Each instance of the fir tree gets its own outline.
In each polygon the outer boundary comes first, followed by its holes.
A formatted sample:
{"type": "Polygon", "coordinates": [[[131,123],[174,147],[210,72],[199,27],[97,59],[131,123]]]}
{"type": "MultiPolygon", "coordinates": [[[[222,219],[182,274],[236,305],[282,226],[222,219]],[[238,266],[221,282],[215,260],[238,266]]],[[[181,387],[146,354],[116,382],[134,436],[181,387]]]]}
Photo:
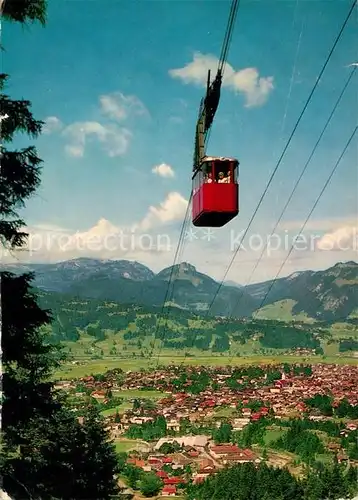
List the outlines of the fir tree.
{"type": "MultiPolygon", "coordinates": [[[[40,328],[51,321],[51,314],[38,306],[35,293],[31,288],[32,274],[17,276],[10,273],[1,273],[2,353],[3,372],[2,381],[3,400],[2,415],[2,444],[0,456],[0,472],[5,490],[14,498],[32,498],[38,500],[96,499],[105,500],[118,491],[114,475],[117,471],[117,459],[114,446],[109,441],[98,413],[91,407],[85,414],[84,425],[80,425],[76,417],[70,410],[65,398],[56,392],[50,377],[62,358],[59,349],[47,342],[40,328]]],[[[24,248],[28,236],[22,229],[26,223],[17,211],[25,206],[25,201],[35,192],[40,182],[40,159],[34,146],[10,151],[6,146],[12,141],[15,134],[21,132],[35,139],[40,133],[43,122],[35,120],[31,112],[31,102],[24,100],[13,100],[3,92],[8,75],[0,74],[0,98],[1,114],[6,116],[1,123],[0,215],[0,245],[11,251],[24,248]]],[[[2,7],[2,13],[5,20],[23,23],[39,21],[45,23],[46,5],[44,0],[6,0],[2,7]]]]}

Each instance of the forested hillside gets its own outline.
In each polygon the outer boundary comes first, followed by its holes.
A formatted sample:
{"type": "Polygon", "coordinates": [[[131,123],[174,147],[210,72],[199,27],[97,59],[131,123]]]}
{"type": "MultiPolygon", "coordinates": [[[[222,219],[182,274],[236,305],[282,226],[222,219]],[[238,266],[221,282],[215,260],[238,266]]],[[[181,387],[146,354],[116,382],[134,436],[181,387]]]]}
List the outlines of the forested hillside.
{"type": "Polygon", "coordinates": [[[54,320],[48,332],[53,342],[79,343],[86,345],[87,353],[96,356],[102,351],[109,355],[127,354],[131,352],[142,352],[144,356],[150,352],[154,345],[184,353],[197,350],[220,354],[230,352],[238,354],[248,352],[255,353],[268,353],[276,351],[292,352],[302,350],[323,355],[325,345],[335,345],[337,351],[349,353],[355,350],[358,339],[357,332],[358,319],[349,319],[346,324],[346,335],[338,339],[332,335],[332,324],[328,322],[315,323],[314,325],[268,320],[248,320],[233,318],[209,318],[178,307],[167,307],[164,319],[160,307],[148,307],[122,304],[112,301],[77,298],[66,295],[40,291],[40,302],[42,307],[52,310],[54,320]]]}

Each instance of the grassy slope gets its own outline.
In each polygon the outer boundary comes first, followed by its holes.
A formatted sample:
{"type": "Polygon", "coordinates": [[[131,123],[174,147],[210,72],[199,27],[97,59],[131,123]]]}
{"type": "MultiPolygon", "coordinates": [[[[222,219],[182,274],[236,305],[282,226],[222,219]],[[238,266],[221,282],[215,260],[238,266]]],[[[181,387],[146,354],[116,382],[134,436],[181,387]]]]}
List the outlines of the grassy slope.
{"type": "Polygon", "coordinates": [[[299,321],[311,324],[315,323],[317,321],[313,318],[310,318],[306,313],[302,313],[298,315],[293,315],[292,312],[293,307],[295,306],[297,302],[291,299],[285,299],[265,306],[260,309],[254,314],[257,319],[265,319],[287,321],[299,321]]]}

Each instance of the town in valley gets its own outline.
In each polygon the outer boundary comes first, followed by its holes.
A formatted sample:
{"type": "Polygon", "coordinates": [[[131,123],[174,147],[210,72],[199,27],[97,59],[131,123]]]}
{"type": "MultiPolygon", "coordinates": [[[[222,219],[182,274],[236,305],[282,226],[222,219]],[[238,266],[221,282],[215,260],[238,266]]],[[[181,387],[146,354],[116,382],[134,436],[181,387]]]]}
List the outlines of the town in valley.
{"type": "Polygon", "coordinates": [[[358,394],[356,390],[358,369],[355,365],[305,364],[263,364],[219,367],[195,366],[170,366],[137,372],[114,369],[100,375],[91,375],[74,379],[58,381],[56,387],[67,393],[72,400],[73,410],[81,421],[81,411],[90,399],[101,410],[109,436],[123,462],[120,483],[127,498],[141,498],[140,483],[146,485],[142,478],[158,478],[153,483],[153,492],[163,497],[169,496],[183,498],[189,484],[198,484],[215,475],[227,466],[246,463],[259,464],[264,463],[279,468],[286,468],[299,478],[304,473],[306,465],[316,461],[322,464],[335,461],[347,467],[358,467],[358,394]],[[296,424],[299,433],[293,436],[296,424]],[[311,441],[305,438],[310,436],[315,438],[311,441]],[[290,434],[291,440],[284,440],[290,434]]]}

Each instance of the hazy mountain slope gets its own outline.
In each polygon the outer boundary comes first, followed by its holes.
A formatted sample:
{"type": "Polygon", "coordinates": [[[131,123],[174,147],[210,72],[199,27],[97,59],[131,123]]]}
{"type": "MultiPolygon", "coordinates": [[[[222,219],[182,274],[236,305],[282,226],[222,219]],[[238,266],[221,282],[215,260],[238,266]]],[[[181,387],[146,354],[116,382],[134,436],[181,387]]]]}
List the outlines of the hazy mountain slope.
{"type": "MultiPolygon", "coordinates": [[[[183,263],[174,267],[173,272],[171,267],[163,270],[150,278],[139,281],[125,278],[119,275],[111,275],[103,271],[100,265],[97,273],[72,282],[66,291],[74,295],[99,299],[113,300],[125,303],[135,303],[150,306],[160,306],[165,299],[170,300],[180,306],[191,310],[206,311],[212,300],[218,288],[219,284],[209,277],[196,271],[195,267],[189,264],[183,263]],[[171,276],[172,278],[168,296],[167,297],[168,283],[171,276]]],[[[243,294],[237,288],[228,286],[223,288],[212,308],[211,314],[226,315],[232,311],[238,301],[239,296],[243,294]]],[[[249,295],[245,293],[243,298],[235,312],[235,315],[244,316],[250,316],[259,303],[249,295]]]]}
{"type": "Polygon", "coordinates": [[[86,258],[80,258],[53,264],[31,264],[25,265],[17,264],[2,266],[2,270],[8,270],[15,273],[35,272],[35,285],[40,288],[65,293],[71,291],[73,287],[81,289],[81,284],[88,280],[99,281],[108,280],[108,282],[124,279],[129,283],[131,281],[145,281],[153,278],[154,274],[150,269],[140,263],[124,260],[115,261],[86,258]]]}
{"type": "MultiPolygon", "coordinates": [[[[14,272],[35,271],[35,285],[42,289],[102,300],[112,300],[123,303],[129,303],[160,307],[165,299],[183,308],[204,313],[208,310],[220,284],[203,273],[198,272],[194,266],[186,263],[167,268],[156,274],[140,263],[125,260],[113,261],[106,261],[94,259],[75,259],[70,261],[53,264],[14,265],[1,267],[14,272]],[[168,283],[171,277],[172,283],[167,296],[168,283]]],[[[354,262],[339,263],[324,271],[308,271],[295,273],[290,276],[277,279],[265,301],[265,305],[289,301],[293,306],[289,314],[309,317],[327,321],[344,319],[351,315],[358,307],[358,264],[354,262]]],[[[250,285],[247,287],[231,286],[227,283],[222,287],[211,309],[211,314],[223,316],[230,315],[235,317],[250,316],[258,307],[270,288],[272,281],[250,285]]]]}
{"type": "MultiPolygon", "coordinates": [[[[349,262],[345,263],[338,263],[334,266],[326,270],[317,272],[309,271],[294,274],[286,278],[279,279],[274,284],[264,304],[271,304],[280,301],[290,299],[296,302],[291,311],[295,315],[304,313],[313,318],[329,321],[343,319],[347,318],[358,307],[358,264],[354,262],[349,262]]],[[[272,282],[266,282],[247,287],[247,292],[258,298],[264,297],[272,282]]]]}

